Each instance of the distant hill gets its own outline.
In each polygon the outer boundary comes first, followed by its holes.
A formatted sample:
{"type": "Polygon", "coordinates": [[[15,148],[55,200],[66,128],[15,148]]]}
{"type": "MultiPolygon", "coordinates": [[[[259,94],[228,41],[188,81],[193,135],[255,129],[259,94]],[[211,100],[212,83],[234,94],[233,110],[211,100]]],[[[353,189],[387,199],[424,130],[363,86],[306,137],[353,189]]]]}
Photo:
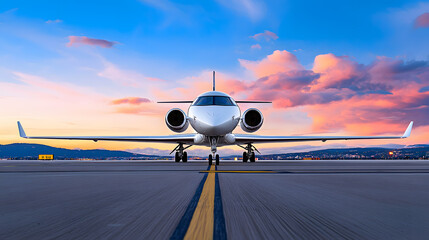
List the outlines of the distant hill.
{"type": "Polygon", "coordinates": [[[159,158],[159,156],[151,155],[136,154],[128,152],[122,151],[101,150],[97,149],[93,150],[74,150],[62,148],[57,148],[45,145],[37,144],[17,143],[13,143],[15,144],[0,145],[0,158],[28,159],[37,159],[39,154],[53,154],[56,159],[74,159],[79,158],[102,159],[108,159],[139,158],[144,159],[159,158]]]}
{"type": "MultiPolygon", "coordinates": [[[[429,145],[420,144],[397,148],[381,148],[376,147],[364,148],[349,148],[329,149],[305,152],[262,155],[257,154],[258,159],[298,159],[309,158],[332,159],[392,159],[418,159],[420,158],[429,159],[429,145]]],[[[101,149],[91,150],[82,150],[58,148],[39,144],[15,143],[14,144],[0,145],[0,158],[15,159],[37,159],[39,154],[53,154],[55,159],[79,159],[83,158],[92,159],[154,159],[167,158],[171,159],[171,156],[163,156],[139,154],[122,151],[100,150],[101,149]]],[[[225,159],[232,159],[235,157],[240,158],[241,156],[230,156],[222,157],[225,159]]]]}
{"type": "Polygon", "coordinates": [[[305,152],[297,153],[275,154],[268,155],[264,155],[260,156],[260,159],[296,159],[309,158],[332,159],[340,159],[344,158],[351,159],[396,159],[416,159],[423,158],[427,159],[429,156],[429,145],[419,144],[421,145],[411,145],[404,148],[380,148],[376,147],[364,148],[351,148],[329,149],[305,152]]]}

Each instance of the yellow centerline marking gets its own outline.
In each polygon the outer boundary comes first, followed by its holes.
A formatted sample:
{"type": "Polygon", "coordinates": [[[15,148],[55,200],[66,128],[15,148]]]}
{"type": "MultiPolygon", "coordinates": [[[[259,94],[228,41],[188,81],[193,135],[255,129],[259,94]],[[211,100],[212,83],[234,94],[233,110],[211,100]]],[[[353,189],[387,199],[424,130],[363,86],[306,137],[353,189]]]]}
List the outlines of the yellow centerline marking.
{"type": "Polygon", "coordinates": [[[263,170],[259,171],[244,171],[236,170],[238,171],[232,170],[210,170],[206,171],[199,171],[202,173],[277,173],[274,171],[261,171],[263,170]]]}
{"type": "Polygon", "coordinates": [[[184,239],[213,239],[214,217],[214,210],[215,188],[215,166],[211,165],[210,171],[205,171],[209,173],[206,180],[198,203],[187,231],[184,239]]]}

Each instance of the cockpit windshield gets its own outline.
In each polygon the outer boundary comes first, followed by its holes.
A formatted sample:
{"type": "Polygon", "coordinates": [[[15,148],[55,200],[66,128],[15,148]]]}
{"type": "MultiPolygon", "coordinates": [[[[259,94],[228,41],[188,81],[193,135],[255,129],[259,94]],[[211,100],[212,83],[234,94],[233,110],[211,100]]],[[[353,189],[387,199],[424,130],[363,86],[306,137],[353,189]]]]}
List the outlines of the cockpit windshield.
{"type": "Polygon", "coordinates": [[[202,96],[204,97],[199,97],[194,103],[193,105],[196,106],[206,106],[210,105],[229,106],[235,106],[235,105],[232,100],[228,97],[222,96],[202,96]]]}

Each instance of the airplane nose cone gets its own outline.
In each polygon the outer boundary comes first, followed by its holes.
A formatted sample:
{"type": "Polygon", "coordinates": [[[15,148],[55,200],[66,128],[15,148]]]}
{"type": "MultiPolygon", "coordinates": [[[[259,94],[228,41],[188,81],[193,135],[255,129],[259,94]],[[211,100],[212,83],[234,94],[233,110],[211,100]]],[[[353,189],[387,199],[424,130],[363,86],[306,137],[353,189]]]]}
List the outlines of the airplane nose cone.
{"type": "Polygon", "coordinates": [[[198,122],[199,127],[198,132],[210,136],[217,136],[224,135],[232,131],[235,127],[237,123],[236,124],[232,117],[235,116],[219,109],[205,109],[203,113],[202,110],[198,115],[196,119],[198,122]]]}

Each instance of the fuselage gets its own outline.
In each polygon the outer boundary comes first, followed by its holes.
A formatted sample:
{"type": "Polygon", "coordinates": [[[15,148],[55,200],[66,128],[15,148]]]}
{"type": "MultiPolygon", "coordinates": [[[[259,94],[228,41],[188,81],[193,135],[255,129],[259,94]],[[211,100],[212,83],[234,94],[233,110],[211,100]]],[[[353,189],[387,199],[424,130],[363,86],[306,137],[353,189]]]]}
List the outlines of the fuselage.
{"type": "MultiPolygon", "coordinates": [[[[202,94],[197,97],[189,108],[188,111],[188,120],[192,127],[196,132],[205,136],[206,137],[223,137],[226,135],[231,133],[236,128],[240,121],[241,114],[240,109],[234,100],[229,95],[222,92],[215,91],[211,91],[202,94]]],[[[222,141],[218,144],[221,145],[222,141]]]]}

